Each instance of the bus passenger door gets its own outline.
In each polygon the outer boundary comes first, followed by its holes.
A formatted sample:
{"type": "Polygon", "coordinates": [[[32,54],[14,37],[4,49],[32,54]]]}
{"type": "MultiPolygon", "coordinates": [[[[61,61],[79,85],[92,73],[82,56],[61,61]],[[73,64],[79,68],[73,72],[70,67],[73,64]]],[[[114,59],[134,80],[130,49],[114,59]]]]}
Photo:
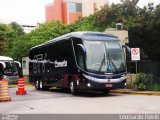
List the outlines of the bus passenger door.
{"type": "MultiPolygon", "coordinates": [[[[79,68],[77,69],[79,69],[78,72],[83,72],[81,71],[86,69],[85,65],[86,67],[85,63],[86,55],[86,51],[82,43],[82,39],[78,38],[72,38],[74,39],[73,42],[74,49],[75,53],[76,61],[79,68]]],[[[83,79],[82,73],[79,73],[78,78],[80,79],[79,82],[80,87],[86,86],[85,85],[85,81],[83,79]]]]}

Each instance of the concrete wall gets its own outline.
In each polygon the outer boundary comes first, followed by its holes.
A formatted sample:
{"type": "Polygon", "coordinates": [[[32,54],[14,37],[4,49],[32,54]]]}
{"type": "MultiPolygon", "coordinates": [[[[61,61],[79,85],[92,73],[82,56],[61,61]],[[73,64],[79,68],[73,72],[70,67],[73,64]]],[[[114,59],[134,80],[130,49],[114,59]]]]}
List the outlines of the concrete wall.
{"type": "Polygon", "coordinates": [[[109,0],[82,0],[82,10],[83,16],[89,16],[89,15],[94,13],[95,11],[95,7],[98,9],[102,8],[100,7],[107,3],[109,4],[109,0]]]}
{"type": "Polygon", "coordinates": [[[136,75],[137,74],[132,74],[128,73],[126,77],[126,82],[127,86],[125,87],[130,88],[134,88],[133,83],[134,79],[135,81],[136,75]]]}
{"type": "Polygon", "coordinates": [[[119,38],[123,44],[128,43],[128,31],[124,30],[108,29],[104,31],[106,32],[105,33],[114,35],[119,37],[119,38]]]}
{"type": "Polygon", "coordinates": [[[62,8],[62,4],[63,0],[54,0],[54,9],[55,19],[60,21],[63,22],[62,8]]]}
{"type": "Polygon", "coordinates": [[[62,15],[63,23],[66,24],[68,23],[68,14],[67,3],[65,2],[63,3],[62,4],[62,9],[63,7],[62,12],[63,14],[62,15]]]}
{"type": "Polygon", "coordinates": [[[54,20],[55,16],[54,18],[54,7],[53,3],[49,3],[51,4],[47,4],[45,7],[45,13],[46,21],[48,22],[54,20]]]}
{"type": "Polygon", "coordinates": [[[24,78],[25,83],[29,83],[29,58],[27,57],[23,57],[22,60],[22,70],[24,78]]]}
{"type": "Polygon", "coordinates": [[[70,11],[69,16],[69,23],[73,23],[79,19],[79,17],[83,16],[82,15],[82,13],[71,13],[70,11]]]}

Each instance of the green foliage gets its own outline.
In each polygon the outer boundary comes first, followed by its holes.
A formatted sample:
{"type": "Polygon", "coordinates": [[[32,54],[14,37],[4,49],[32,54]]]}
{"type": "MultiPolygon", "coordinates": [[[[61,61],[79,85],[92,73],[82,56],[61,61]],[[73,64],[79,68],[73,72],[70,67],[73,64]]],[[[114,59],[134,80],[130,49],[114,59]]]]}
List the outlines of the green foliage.
{"type": "Polygon", "coordinates": [[[132,27],[130,27],[129,32],[129,41],[130,47],[140,47],[143,55],[147,56],[147,59],[156,60],[160,60],[160,42],[159,40],[160,36],[159,32],[160,32],[159,26],[160,28],[160,17],[157,15],[160,15],[160,5],[153,9],[153,4],[149,4],[149,5],[143,8],[144,9],[139,9],[138,14],[138,18],[136,18],[135,23],[137,23],[136,26],[132,27]],[[155,50],[156,48],[156,52],[155,50]]]}
{"type": "Polygon", "coordinates": [[[151,90],[156,91],[160,91],[160,84],[155,84],[151,86],[151,90]]]}
{"type": "Polygon", "coordinates": [[[129,31],[129,46],[132,47],[140,47],[143,55],[148,59],[155,60],[160,60],[160,39],[159,41],[160,35],[160,5],[156,6],[156,8],[154,8],[152,3],[149,4],[143,8],[140,8],[136,6],[137,0],[121,0],[121,4],[112,4],[111,6],[107,5],[107,4],[101,7],[101,9],[96,11],[95,14],[91,15],[87,17],[83,17],[81,18],[73,24],[69,25],[65,25],[57,21],[53,21],[49,23],[38,24],[40,25],[35,30],[28,34],[24,34],[23,30],[22,30],[21,26],[16,23],[11,23],[8,28],[8,26],[2,26],[0,23],[0,36],[2,36],[2,41],[0,37],[0,40],[3,47],[0,47],[0,49],[3,49],[8,46],[8,49],[6,50],[8,55],[17,59],[20,57],[28,55],[28,52],[30,48],[37,45],[64,34],[73,31],[103,31],[107,28],[115,28],[116,23],[122,22],[121,23],[123,24],[123,28],[129,31]],[[3,27],[7,29],[5,30],[1,30],[3,27]],[[1,31],[6,31],[2,33],[1,31]]]}
{"type": "Polygon", "coordinates": [[[4,55],[4,52],[5,50],[8,46],[7,42],[12,36],[12,32],[13,32],[11,28],[8,26],[4,24],[1,24],[0,22],[0,55],[4,55]]]}
{"type": "Polygon", "coordinates": [[[34,47],[35,44],[36,45],[40,44],[54,38],[67,33],[70,32],[68,28],[69,28],[69,25],[64,25],[58,21],[53,21],[49,23],[40,24],[38,28],[34,30],[30,33],[28,35],[31,39],[31,41],[34,47]]]}
{"type": "Polygon", "coordinates": [[[138,87],[139,90],[146,90],[146,87],[144,83],[140,83],[138,87]]]}
{"type": "Polygon", "coordinates": [[[25,56],[28,56],[30,48],[32,48],[34,46],[38,45],[54,38],[67,33],[70,32],[70,26],[68,25],[64,25],[61,23],[57,21],[55,21],[48,23],[40,24],[39,27],[38,27],[30,33],[29,34],[25,34],[16,38],[12,43],[12,47],[8,50],[9,52],[8,51],[9,56],[11,56],[15,59],[19,59],[25,56]]]}
{"type": "Polygon", "coordinates": [[[20,24],[19,26],[19,24],[15,22],[11,22],[9,25],[13,30],[13,39],[19,37],[19,36],[23,36],[25,34],[23,28],[22,28],[20,24]]]}
{"type": "Polygon", "coordinates": [[[7,48],[5,50],[5,54],[9,56],[10,56],[12,52],[11,49],[13,46],[14,48],[13,44],[14,46],[14,41],[15,41],[20,38],[20,37],[25,35],[25,33],[22,27],[21,28],[21,24],[20,26],[19,24],[15,22],[11,22],[8,26],[12,29],[12,32],[10,37],[8,38],[7,43],[7,48]]]}
{"type": "Polygon", "coordinates": [[[8,54],[8,55],[13,57],[13,58],[18,60],[19,59],[23,57],[28,56],[29,51],[31,47],[33,47],[32,43],[29,41],[31,41],[29,36],[27,35],[23,35],[25,36],[22,36],[13,41],[12,44],[13,44],[11,48],[9,49],[8,54]]]}
{"type": "Polygon", "coordinates": [[[74,31],[94,31],[95,28],[94,27],[92,23],[92,16],[87,17],[81,18],[73,24],[72,25],[74,28],[73,27],[74,31]]]}
{"type": "Polygon", "coordinates": [[[138,73],[136,76],[135,80],[133,82],[133,86],[134,84],[137,89],[138,87],[138,90],[151,90],[158,91],[160,87],[160,79],[152,74],[150,74],[138,73]]]}
{"type": "Polygon", "coordinates": [[[135,80],[133,81],[133,85],[136,85],[139,90],[145,90],[146,89],[146,85],[145,74],[143,73],[138,73],[136,76],[135,80]]]}

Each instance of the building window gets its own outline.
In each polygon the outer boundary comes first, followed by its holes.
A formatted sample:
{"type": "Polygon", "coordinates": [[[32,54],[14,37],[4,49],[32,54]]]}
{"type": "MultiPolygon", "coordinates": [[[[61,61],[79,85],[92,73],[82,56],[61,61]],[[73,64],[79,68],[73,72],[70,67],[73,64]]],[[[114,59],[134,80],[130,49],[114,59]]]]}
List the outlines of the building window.
{"type": "Polygon", "coordinates": [[[80,3],[76,3],[76,12],[82,12],[82,4],[80,3]]]}
{"type": "Polygon", "coordinates": [[[82,4],[80,3],[76,3],[70,2],[69,5],[69,12],[80,12],[81,14],[82,10],[82,4]]]}

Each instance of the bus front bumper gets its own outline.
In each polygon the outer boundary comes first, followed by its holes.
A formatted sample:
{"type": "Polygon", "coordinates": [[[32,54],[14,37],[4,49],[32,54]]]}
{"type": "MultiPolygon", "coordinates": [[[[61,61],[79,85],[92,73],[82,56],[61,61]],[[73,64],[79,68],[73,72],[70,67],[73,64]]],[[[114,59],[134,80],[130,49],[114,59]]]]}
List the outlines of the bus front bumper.
{"type": "Polygon", "coordinates": [[[123,80],[119,82],[113,83],[99,83],[91,81],[87,82],[85,86],[84,85],[82,89],[87,90],[94,90],[92,91],[96,90],[94,91],[103,90],[110,90],[117,89],[121,88],[122,89],[126,87],[126,79],[123,80]]]}
{"type": "Polygon", "coordinates": [[[19,76],[4,76],[4,79],[8,80],[8,83],[18,83],[18,80],[19,76]]]}

